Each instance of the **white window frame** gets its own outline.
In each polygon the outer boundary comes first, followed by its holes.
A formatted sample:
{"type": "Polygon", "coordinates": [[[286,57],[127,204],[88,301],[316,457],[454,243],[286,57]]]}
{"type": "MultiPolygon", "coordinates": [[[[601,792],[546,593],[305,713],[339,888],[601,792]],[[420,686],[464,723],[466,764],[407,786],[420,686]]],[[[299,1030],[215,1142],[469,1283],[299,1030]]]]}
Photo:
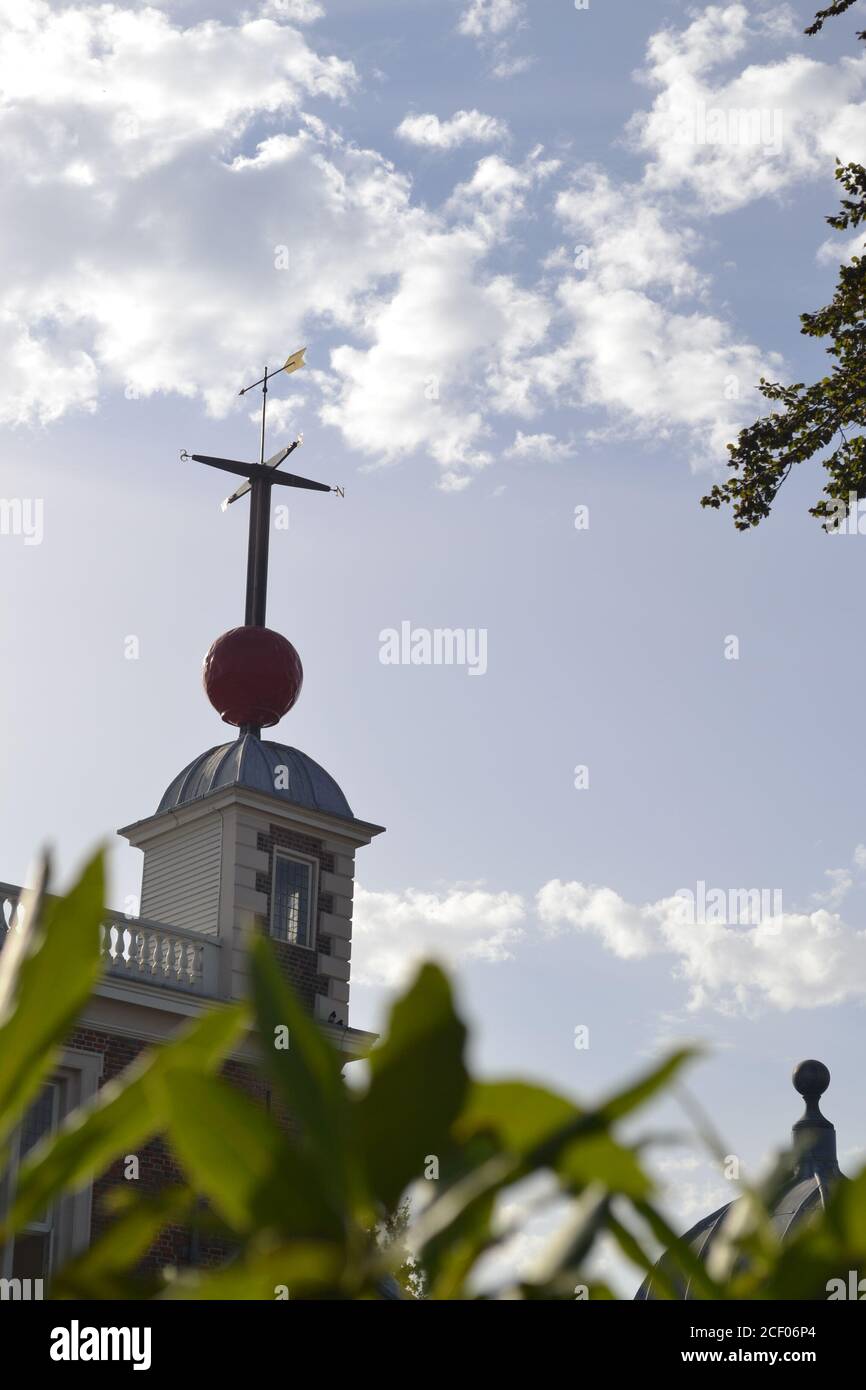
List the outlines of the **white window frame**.
{"type": "MultiPolygon", "coordinates": [[[[28,1223],[22,1233],[33,1232],[50,1233],[48,1276],[73,1255],[86,1248],[90,1242],[92,1199],[92,1184],[87,1184],[83,1189],[65,1196],[51,1206],[45,1221],[28,1223]]],[[[61,1127],[67,1115],[96,1094],[103,1068],[103,1054],[67,1049],[62,1054],[57,1065],[45,1082],[55,1087],[53,1124],[54,1132],[61,1127]]],[[[10,1162],[2,1185],[0,1208],[6,1209],[11,1200],[18,1163],[19,1130],[14,1134],[9,1151],[10,1162]]],[[[14,1237],[0,1250],[0,1277],[11,1278],[14,1258],[14,1237]]]]}
{"type": "Polygon", "coordinates": [[[318,879],[319,865],[318,860],[300,853],[275,847],[273,854],[271,881],[269,925],[269,934],[275,940],[300,949],[315,951],[317,947],[318,909],[318,879]],[[277,898],[276,881],[278,864],[280,860],[292,862],[302,865],[310,870],[309,919],[309,943],[291,942],[274,931],[277,898]]]}
{"type": "MultiPolygon", "coordinates": [[[[8,1242],[4,1250],[4,1275],[12,1278],[15,1246],[19,1238],[31,1235],[47,1236],[47,1253],[43,1275],[38,1277],[47,1280],[55,1264],[55,1222],[57,1214],[57,1204],[50,1204],[41,1218],[31,1220],[8,1242]]],[[[53,1077],[41,1083],[37,1098],[47,1086],[51,1089],[51,1114],[48,1135],[56,1134],[63,1111],[65,1084],[60,1077],[53,1077]]],[[[15,1180],[22,1161],[21,1147],[22,1127],[20,1123],[13,1133],[9,1144],[6,1180],[10,1189],[14,1190],[15,1180]]]]}

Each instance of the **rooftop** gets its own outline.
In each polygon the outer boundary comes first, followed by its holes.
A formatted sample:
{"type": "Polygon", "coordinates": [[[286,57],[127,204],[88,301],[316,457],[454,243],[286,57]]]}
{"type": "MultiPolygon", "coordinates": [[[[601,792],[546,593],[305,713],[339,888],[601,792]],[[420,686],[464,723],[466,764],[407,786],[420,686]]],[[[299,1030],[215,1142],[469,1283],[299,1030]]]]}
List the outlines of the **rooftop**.
{"type": "Polygon", "coordinates": [[[189,763],[172,781],[159,803],[157,815],[199,799],[218,789],[241,786],[326,814],[352,819],[353,813],[345,796],[334,778],[309,756],[292,747],[260,739],[251,733],[245,733],[235,740],[208,750],[189,763]]]}
{"type": "MultiPolygon", "coordinates": [[[[837,1165],[835,1127],[821,1112],[819,1102],[830,1083],[830,1070],[820,1061],[810,1059],[800,1063],[794,1070],[791,1082],[805,1100],[804,1114],[792,1129],[791,1176],[771,1208],[770,1218],[780,1237],[785,1238],[795,1232],[812,1213],[823,1206],[833,1183],[846,1180],[837,1165]]],[[[702,1262],[707,1263],[714,1244],[722,1234],[731,1213],[744,1198],[736,1198],[697,1222],[680,1238],[702,1262]]],[[[684,1276],[680,1262],[666,1250],[656,1265],[680,1291],[680,1297],[686,1301],[692,1298],[691,1279],[684,1276]]],[[[653,1300],[658,1298],[651,1273],[636,1294],[637,1301],[653,1300]]]]}

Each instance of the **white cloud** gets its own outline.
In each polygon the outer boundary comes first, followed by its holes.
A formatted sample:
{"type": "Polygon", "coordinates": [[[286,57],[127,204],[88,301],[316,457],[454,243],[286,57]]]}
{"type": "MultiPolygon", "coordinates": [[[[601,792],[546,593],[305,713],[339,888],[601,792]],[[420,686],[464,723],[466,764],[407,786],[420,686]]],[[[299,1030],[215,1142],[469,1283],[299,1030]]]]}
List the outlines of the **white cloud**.
{"type": "MultiPolygon", "coordinates": [[[[263,325],[273,321],[280,282],[274,267],[275,244],[292,240],[295,275],[314,258],[298,237],[312,233],[326,201],[331,203],[331,278],[313,279],[309,289],[325,312],[344,315],[385,259],[385,239],[376,229],[383,200],[407,201],[405,188],[381,159],[342,149],[330,152],[311,121],[270,163],[225,160],[224,152],[254,116],[284,119],[306,98],[345,96],[356,84],[354,68],[340,59],[317,57],[297,31],[262,18],[234,27],[212,22],[181,29],[160,11],[97,7],[57,11],[36,0],[0,9],[0,134],[5,149],[0,184],[5,213],[0,232],[0,251],[7,274],[0,300],[0,327],[8,353],[0,397],[0,422],[51,421],[70,409],[93,406],[101,383],[142,393],[173,389],[189,394],[201,385],[213,409],[228,407],[245,363],[262,361],[263,325]],[[365,249],[354,259],[355,280],[345,271],[341,232],[353,224],[365,249]],[[303,187],[294,191],[291,222],[284,211],[284,179],[292,172],[303,187]],[[355,187],[341,209],[333,207],[339,177],[355,187]],[[257,183],[255,209],[241,205],[257,183]]],[[[312,306],[300,300],[301,314],[285,315],[280,336],[312,306]]]]}
{"type": "MultiPolygon", "coordinates": [[[[615,432],[689,444],[694,462],[724,458],[724,446],[755,409],[753,382],[779,362],[738,339],[730,324],[705,310],[711,285],[697,267],[700,239],[681,224],[666,192],[640,183],[619,187],[593,168],[578,173],[563,190],[561,164],[538,147],[521,160],[488,153],[437,210],[414,202],[411,179],[375,150],[358,148],[307,107],[319,101],[343,102],[359,88],[352,64],[317,52],[289,19],[313,18],[314,6],[298,6],[234,25],[213,21],[185,27],[160,10],[89,6],[57,11],[36,0],[0,7],[0,129],[4,150],[0,247],[8,279],[0,297],[0,329],[7,364],[0,390],[0,423],[56,420],[68,409],[94,409],[100,391],[199,393],[215,415],[237,408],[239,381],[262,361],[309,340],[311,365],[303,379],[309,405],[374,467],[425,454],[439,466],[441,488],[460,491],[502,451],[494,429],[507,416],[514,457],[551,457],[564,447],[544,428],[527,428],[550,407],[602,408],[615,432]],[[545,255],[540,269],[501,272],[503,245],[519,251],[524,226],[547,215],[549,202],[573,245],[545,255]],[[328,361],[314,345],[323,328],[338,336],[328,361]],[[578,241],[588,250],[588,265],[576,266],[578,241]]],[[[445,142],[492,133],[492,117],[470,110],[435,125],[410,127],[415,138],[445,142]]],[[[465,7],[467,32],[485,38],[515,32],[522,7],[465,7]]],[[[694,65],[710,42],[693,34],[665,39],[694,65]]]]}
{"type": "Polygon", "coordinates": [[[866,931],[847,925],[839,915],[822,908],[810,913],[783,913],[764,917],[754,925],[731,926],[716,922],[689,920],[677,895],[639,906],[627,902],[611,889],[554,880],[544,885],[537,897],[538,916],[546,928],[554,932],[569,928],[595,936],[609,951],[623,959],[639,959],[653,955],[671,958],[675,976],[689,985],[689,1007],[710,1006],[728,1014],[766,1005],[785,1010],[866,1001],[866,931]]]}
{"type": "Polygon", "coordinates": [[[253,115],[296,111],[302,100],[319,95],[339,100],[353,90],[357,80],[353,65],[335,57],[320,58],[297,30],[261,17],[235,26],[212,21],[182,28],[157,9],[130,10],[112,6],[84,6],[57,11],[41,0],[26,0],[18,6],[4,5],[0,13],[0,89],[3,93],[2,128],[6,158],[18,162],[27,185],[51,183],[74,166],[91,170],[86,182],[116,182],[172,159],[209,136],[224,139],[239,135],[253,115]]]}
{"type": "MultiPolygon", "coordinates": [[[[636,436],[654,440],[684,439],[694,468],[720,465],[728,445],[761,408],[756,382],[785,371],[780,356],[741,339],[729,321],[706,310],[712,282],[697,266],[702,240],[683,217],[683,196],[705,212],[724,212],[830,168],[834,154],[861,158],[866,134],[866,54],[829,65],[799,54],[730,72],[756,41],[789,38],[793,21],[791,9],[751,17],[745,4],[709,5],[682,29],[667,29],[651,37],[643,79],[657,91],[651,110],[637,114],[628,125],[632,142],[649,160],[635,182],[618,184],[596,168],[584,167],[555,199],[556,213],[572,236],[572,247],[551,251],[544,264],[556,283],[555,342],[492,373],[495,400],[531,417],[542,402],[604,409],[610,424],[587,432],[595,440],[636,436]]],[[[830,243],[820,254],[829,259],[834,249],[830,243]]],[[[846,250],[860,250],[859,237],[846,250]]]]}
{"type": "Polygon", "coordinates": [[[291,23],[303,24],[312,23],[325,15],[325,7],[316,0],[267,0],[262,7],[262,14],[279,19],[283,19],[291,23]]]}
{"type": "Polygon", "coordinates": [[[527,434],[518,430],[514,441],[505,452],[506,456],[529,462],[554,462],[575,456],[572,443],[558,440],[554,435],[549,433],[527,434]]]}
{"type": "MultiPolygon", "coordinates": [[[[112,189],[110,207],[100,209],[88,190],[65,196],[70,215],[64,232],[73,247],[67,259],[54,260],[52,227],[36,228],[29,259],[3,307],[21,323],[54,323],[44,348],[67,360],[65,339],[80,338],[109,384],[130,384],[140,393],[201,390],[215,414],[237,406],[238,382],[268,356],[281,355],[308,338],[303,325],[310,319],[352,326],[375,282],[407,251],[414,229],[406,182],[378,156],[332,139],[312,121],[295,136],[276,136],[262,143],[253,157],[229,161],[192,157],[150,174],[144,181],[112,189]],[[292,187],[290,211],[285,204],[285,187],[292,187]],[[285,253],[289,269],[275,268],[285,253]]],[[[34,201],[25,188],[12,196],[28,219],[35,216],[34,201]]]]}
{"type": "Polygon", "coordinates": [[[676,312],[642,292],[626,287],[606,293],[592,277],[562,286],[561,302],[574,323],[573,335],[566,349],[539,363],[540,370],[572,372],[578,384],[577,396],[581,404],[602,406],[617,421],[630,424],[632,433],[660,441],[682,433],[688,442],[692,467],[716,466],[725,456],[725,448],[755,411],[757,380],[777,357],[762,355],[754,345],[739,343],[729,323],[702,312],[676,312]]]}
{"type": "Polygon", "coordinates": [[[529,195],[560,170],[560,160],[543,158],[543,147],[537,146],[521,165],[513,164],[498,154],[489,154],[480,159],[470,179],[456,187],[446,206],[447,211],[471,223],[487,243],[492,244],[507,234],[512,223],[526,212],[529,195]]]}
{"type": "Polygon", "coordinates": [[[854,883],[854,878],[850,871],[844,868],[825,870],[825,876],[829,882],[829,887],[813,894],[813,900],[831,908],[838,907],[850,891],[854,883]]]}
{"type": "Polygon", "coordinates": [[[427,113],[406,116],[395,132],[398,136],[410,143],[431,148],[450,150],[467,143],[491,144],[506,139],[508,135],[508,127],[504,121],[473,109],[459,111],[450,119],[442,121],[434,114],[427,113]]]}
{"type": "Polygon", "coordinates": [[[819,264],[838,265],[844,263],[850,263],[854,256],[862,256],[866,250],[866,234],[858,232],[847,239],[840,239],[839,233],[821,243],[818,248],[816,255],[816,259],[819,264]]]}
{"type": "Polygon", "coordinates": [[[573,248],[578,268],[585,248],[593,277],[603,291],[614,291],[623,286],[641,290],[655,288],[678,297],[697,294],[706,288],[706,278],[697,271],[691,259],[699,246],[698,234],[676,221],[657,204],[644,196],[638,186],[614,184],[600,169],[589,167],[580,171],[572,186],[559,194],[556,200],[556,211],[562,222],[574,236],[586,238],[589,244],[579,243],[573,248]]]}
{"type": "MultiPolygon", "coordinates": [[[[632,904],[612,888],[554,879],[544,884],[535,896],[536,915],[544,933],[553,937],[569,930],[591,936],[622,961],[670,960],[673,977],[686,983],[690,1011],[706,1007],[727,1015],[768,1007],[786,1010],[866,1001],[866,932],[823,905],[811,912],[783,911],[780,890],[700,889],[687,896],[683,890],[652,902],[632,904]]],[[[401,984],[421,960],[433,956],[454,967],[469,960],[508,960],[525,935],[526,908],[520,895],[506,891],[495,892],[473,885],[457,885],[439,894],[409,888],[399,893],[355,890],[353,978],[364,983],[401,984]]],[[[854,874],[845,869],[829,871],[832,897],[848,891],[854,874]]],[[[866,867],[866,847],[858,846],[851,861],[858,870],[866,867]]],[[[681,1025],[664,1042],[682,1041],[681,1025]]]]}
{"type": "Polygon", "coordinates": [[[696,194],[705,213],[730,211],[757,198],[778,194],[799,180],[828,172],[837,156],[844,161],[863,158],[866,132],[866,55],[844,56],[835,63],[822,62],[812,54],[792,53],[780,60],[762,63],[750,62],[731,76],[724,70],[765,33],[776,39],[790,36],[784,13],[775,27],[751,17],[745,4],[709,5],[684,30],[663,30],[650,40],[644,80],[658,91],[651,109],[633,116],[629,129],[634,145],[650,159],[644,181],[648,190],[683,190],[696,194]]]}
{"type": "Polygon", "coordinates": [[[25,314],[9,308],[0,308],[0,352],[4,365],[2,385],[0,389],[0,424],[22,425],[36,420],[41,424],[50,424],[70,409],[95,410],[98,390],[98,369],[91,355],[72,339],[65,344],[61,324],[49,345],[35,337],[25,314]],[[63,346],[64,351],[58,351],[58,344],[63,346]]]}
{"type": "Polygon", "coordinates": [[[589,931],[599,936],[603,944],[621,959],[643,958],[660,948],[658,930],[658,904],[639,908],[627,903],[614,890],[584,885],[576,881],[564,882],[556,879],[546,883],[538,893],[537,904],[540,921],[551,928],[561,928],[565,923],[580,931],[589,931]]]}
{"type": "Polygon", "coordinates": [[[812,895],[813,901],[830,908],[835,908],[841,905],[853,888],[862,886],[863,878],[856,871],[866,869],[866,845],[858,844],[854,849],[851,859],[851,866],[824,870],[824,876],[828,881],[828,886],[812,895]]]}
{"type": "MultiPolygon", "coordinates": [[[[700,243],[694,231],[676,226],[663,208],[637,185],[616,185],[597,169],[586,167],[556,199],[556,213],[572,235],[574,272],[561,274],[557,287],[559,341],[516,363],[512,385],[520,387],[528,407],[546,397],[562,404],[603,407],[620,428],[657,440],[681,435],[689,446],[693,467],[716,463],[755,408],[758,377],[779,370],[779,358],[738,340],[730,324],[702,309],[709,285],[692,261],[700,243]]],[[[550,266],[568,262],[564,253],[549,259],[550,266]]]]}
{"type": "Polygon", "coordinates": [[[333,352],[331,361],[336,374],[332,399],[324,408],[323,419],[339,428],[355,449],[385,463],[425,448],[443,468],[446,484],[489,465],[493,457],[482,445],[488,430],[481,410],[466,402],[466,364],[486,355],[501,326],[501,314],[489,290],[475,283],[480,249],[474,237],[432,233],[429,237],[419,238],[411,264],[406,265],[393,297],[370,307],[365,328],[369,344],[363,349],[344,344],[333,352]]]}
{"type": "Polygon", "coordinates": [[[521,289],[512,276],[484,277],[483,268],[489,251],[507,234],[512,221],[523,213],[530,190],[552,173],[556,163],[534,157],[517,167],[494,155],[481,160],[471,180],[457,188],[448,205],[453,224],[427,219],[417,227],[396,288],[388,299],[369,305],[362,331],[367,347],[342,346],[331,355],[336,378],[322,418],[339,427],[352,446],[383,464],[424,448],[442,467],[441,485],[446,491],[464,488],[473,474],[492,464],[490,413],[519,407],[506,388],[507,379],[520,373],[515,364],[543,339],[551,320],[547,302],[541,294],[521,289]]]}
{"type": "Polygon", "coordinates": [[[790,3],[777,3],[777,0],[772,0],[772,8],[753,14],[751,23],[757,35],[765,35],[777,41],[787,39],[799,40],[803,33],[803,23],[795,8],[790,3]]]}
{"type": "Polygon", "coordinates": [[[319,325],[346,332],[328,364],[312,348],[305,383],[316,391],[324,417],[375,463],[423,450],[442,466],[441,486],[458,490],[492,460],[486,372],[546,325],[541,299],[486,271],[486,258],[551,166],[535,158],[522,166],[486,165],[459,190],[447,214],[413,206],[410,180],[374,150],[359,149],[298,105],[310,98],[343,99],[358,83],[352,64],[315,54],[297,30],[269,20],[179,27],[160,11],[89,8],[59,12],[32,1],[0,12],[0,80],[15,101],[0,109],[6,156],[0,177],[5,213],[0,233],[8,286],[0,297],[0,333],[7,354],[0,400],[0,422],[52,421],[71,408],[94,408],[100,388],[126,389],[133,397],[161,391],[200,392],[215,415],[236,408],[240,378],[267,357],[312,339],[319,325]],[[240,143],[253,118],[272,126],[252,149],[240,143]]]}
{"type": "Polygon", "coordinates": [[[494,893],[481,889],[453,888],[441,894],[409,889],[400,892],[372,892],[356,886],[353,919],[353,981],[394,986],[403,983],[420,961],[433,957],[452,967],[473,959],[497,962],[512,959],[512,949],[523,934],[524,904],[518,895],[507,892],[494,893]]]}
{"type": "MultiPolygon", "coordinates": [[[[297,426],[299,412],[306,403],[307,398],[303,393],[295,392],[283,397],[272,397],[269,390],[267,413],[267,428],[280,435],[297,426]]],[[[261,405],[257,408],[249,412],[249,418],[256,426],[261,424],[261,405]]],[[[296,457],[293,463],[297,464],[299,460],[296,457]]],[[[261,402],[261,395],[257,399],[261,402]]]]}
{"type": "Polygon", "coordinates": [[[470,0],[469,4],[460,17],[458,25],[459,33],[476,38],[498,37],[521,24],[525,15],[525,8],[523,0],[470,0]]]}
{"type": "Polygon", "coordinates": [[[506,80],[512,77],[520,75],[529,70],[534,64],[536,60],[530,56],[512,56],[505,52],[494,64],[490,74],[495,78],[501,80],[506,80]]]}
{"type": "Polygon", "coordinates": [[[491,76],[501,81],[528,71],[535,61],[531,56],[514,54],[511,47],[514,36],[526,26],[526,0],[472,0],[461,15],[458,26],[459,32],[474,39],[491,58],[491,76]]]}
{"type": "Polygon", "coordinates": [[[669,1219],[683,1232],[698,1220],[738,1197],[741,1191],[737,1183],[725,1177],[720,1162],[704,1151],[678,1145],[666,1151],[659,1149],[647,1152],[648,1168],[661,1189],[665,1205],[673,1209],[669,1219]]]}
{"type": "Polygon", "coordinates": [[[155,392],[200,393],[214,415],[238,408],[239,381],[253,368],[302,341],[312,342],[304,383],[322,417],[375,465],[423,452],[441,466],[441,487],[458,491],[492,461],[492,419],[512,407],[520,355],[539,344],[551,321],[546,296],[488,268],[488,260],[557,165],[537,152],[518,164],[491,155],[438,212],[413,205],[411,180],[376,151],[358,148],[301,106],[308,100],[342,101],[358,86],[353,65],[313,51],[299,30],[263,17],[233,26],[214,21],[185,28],[160,11],[93,7],[56,12],[37,0],[0,8],[0,83],[15,100],[0,108],[5,160],[0,178],[5,213],[0,242],[7,278],[0,300],[0,335],[8,352],[0,397],[0,423],[57,420],[66,410],[95,407],[99,390],[122,389],[134,399],[155,392]],[[344,335],[328,362],[316,354],[315,338],[322,326],[344,335]],[[245,137],[253,120],[260,138],[254,146],[245,137]]]}

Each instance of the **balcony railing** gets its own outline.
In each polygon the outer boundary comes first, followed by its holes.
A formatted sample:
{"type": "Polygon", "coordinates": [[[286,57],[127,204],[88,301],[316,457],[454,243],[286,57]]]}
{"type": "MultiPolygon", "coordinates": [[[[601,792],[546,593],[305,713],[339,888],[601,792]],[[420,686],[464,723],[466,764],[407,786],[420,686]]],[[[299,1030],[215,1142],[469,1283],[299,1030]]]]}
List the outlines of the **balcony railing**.
{"type": "MultiPolygon", "coordinates": [[[[211,998],[217,997],[219,942],[194,931],[140,919],[128,919],[121,914],[108,911],[100,928],[100,949],[108,976],[211,998]]],[[[0,883],[0,950],[11,931],[19,930],[23,924],[20,900],[23,890],[18,886],[0,883]]]]}

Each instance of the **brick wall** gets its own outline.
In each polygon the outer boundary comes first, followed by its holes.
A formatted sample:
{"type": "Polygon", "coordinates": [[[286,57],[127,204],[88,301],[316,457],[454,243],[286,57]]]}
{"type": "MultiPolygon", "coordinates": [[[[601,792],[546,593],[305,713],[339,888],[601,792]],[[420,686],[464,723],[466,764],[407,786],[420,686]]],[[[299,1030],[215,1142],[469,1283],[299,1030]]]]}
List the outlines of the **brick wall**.
{"type": "MultiPolygon", "coordinates": [[[[105,1211],[104,1199],[109,1192],[119,1187],[128,1188],[131,1182],[143,1193],[156,1194],[164,1187],[182,1180],[182,1172],[162,1139],[158,1138],[134,1151],[139,1161],[139,1176],[137,1181],[124,1177],[124,1155],[94,1181],[91,1226],[91,1241],[95,1241],[107,1227],[112,1217],[105,1211]]],[[[229,1252],[226,1244],[215,1237],[202,1237],[196,1250],[189,1229],[176,1226],[165,1227],[140,1265],[142,1272],[157,1268],[165,1264],[210,1266],[220,1264],[229,1252]]],[[[68,1045],[73,1049],[100,1054],[104,1058],[100,1088],[119,1075],[148,1045],[144,1041],[79,1027],[73,1032],[68,1045]]],[[[282,1123],[288,1123],[284,1106],[274,1105],[269,1084],[250,1067],[234,1062],[227,1062],[222,1074],[241,1090],[269,1109],[273,1108],[282,1123]]]]}

